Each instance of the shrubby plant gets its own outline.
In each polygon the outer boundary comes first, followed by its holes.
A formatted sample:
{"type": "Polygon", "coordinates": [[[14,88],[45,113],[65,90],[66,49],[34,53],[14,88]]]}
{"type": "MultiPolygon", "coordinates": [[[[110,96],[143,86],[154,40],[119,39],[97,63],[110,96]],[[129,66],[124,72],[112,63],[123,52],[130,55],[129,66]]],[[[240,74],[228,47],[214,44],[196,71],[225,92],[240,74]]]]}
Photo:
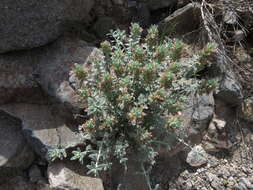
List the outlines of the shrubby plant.
{"type": "MultiPolygon", "coordinates": [[[[156,145],[170,147],[169,139],[176,129],[181,128],[183,123],[182,116],[182,112],[189,99],[189,95],[197,91],[201,91],[202,93],[209,92],[215,88],[214,82],[205,80],[200,80],[196,78],[197,74],[208,65],[208,57],[212,55],[215,51],[215,46],[209,43],[206,48],[195,54],[189,53],[188,47],[182,41],[168,39],[160,41],[157,26],[152,26],[148,31],[146,37],[142,38],[142,28],[137,24],[132,24],[129,35],[123,31],[117,30],[111,33],[112,40],[101,43],[102,56],[92,57],[92,63],[87,69],[80,65],[76,65],[74,69],[76,75],[82,83],[82,87],[78,91],[84,104],[87,105],[87,112],[89,119],[82,124],[79,128],[87,144],[85,150],[78,149],[74,151],[71,160],[79,160],[82,164],[84,159],[90,158],[90,162],[87,166],[89,173],[98,176],[101,171],[109,169],[112,165],[113,159],[116,159],[127,168],[128,155],[133,153],[135,158],[139,161],[143,169],[145,176],[147,176],[146,168],[155,165],[155,157],[159,154],[156,150],[156,145]]],[[[152,189],[150,182],[148,182],[149,188],[152,189]]]]}

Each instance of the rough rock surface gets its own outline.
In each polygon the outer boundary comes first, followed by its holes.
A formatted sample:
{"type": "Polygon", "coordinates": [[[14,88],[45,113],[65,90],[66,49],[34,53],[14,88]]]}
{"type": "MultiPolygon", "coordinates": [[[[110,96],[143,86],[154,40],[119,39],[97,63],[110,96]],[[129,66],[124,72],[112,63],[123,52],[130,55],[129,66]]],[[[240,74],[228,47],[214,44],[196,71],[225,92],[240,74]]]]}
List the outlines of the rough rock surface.
{"type": "Polygon", "coordinates": [[[80,164],[73,162],[68,162],[62,163],[64,162],[59,162],[57,163],[53,163],[49,165],[48,170],[48,175],[50,186],[50,187],[59,189],[64,190],[104,190],[103,184],[100,178],[88,177],[85,173],[83,168],[80,164]]]}
{"type": "Polygon", "coordinates": [[[186,162],[191,166],[197,167],[203,165],[207,163],[207,156],[205,150],[201,147],[203,146],[200,145],[193,147],[191,151],[188,153],[187,157],[186,162]]]}
{"type": "Polygon", "coordinates": [[[85,65],[88,61],[90,57],[94,56],[98,51],[96,48],[88,46],[86,42],[77,39],[63,38],[49,46],[41,49],[38,53],[37,59],[39,64],[39,72],[40,78],[38,82],[40,83],[43,90],[57,101],[63,104],[68,109],[74,113],[79,112],[84,106],[79,102],[80,98],[75,90],[75,86],[77,82],[75,78],[71,75],[74,64],[81,64],[85,65]]]}
{"type": "Polygon", "coordinates": [[[185,144],[181,142],[184,141],[190,141],[190,143],[195,144],[199,144],[201,141],[204,131],[207,129],[212,118],[214,113],[214,101],[213,94],[211,93],[207,95],[204,95],[206,94],[193,96],[190,99],[189,103],[185,106],[186,108],[182,114],[183,114],[183,120],[184,118],[183,125],[184,127],[177,129],[174,132],[169,138],[168,142],[166,142],[170,144],[170,148],[169,152],[167,149],[163,148],[156,150],[162,155],[166,156],[166,157],[175,155],[177,153],[181,151],[185,148],[185,144]],[[178,137],[180,138],[176,138],[176,136],[178,137]]]}
{"type": "Polygon", "coordinates": [[[27,168],[33,159],[33,154],[29,149],[25,139],[22,133],[22,128],[21,121],[2,111],[0,111],[0,130],[0,136],[1,136],[0,140],[1,144],[0,155],[0,166],[3,167],[8,167],[27,168]]]}
{"type": "Polygon", "coordinates": [[[17,170],[27,169],[30,166],[34,159],[34,155],[26,141],[22,133],[22,126],[21,121],[4,112],[0,110],[0,146],[1,144],[0,153],[0,184],[3,179],[9,175],[12,176],[13,172],[17,172],[17,170]]]}
{"type": "Polygon", "coordinates": [[[0,106],[0,110],[1,109],[16,117],[21,119],[23,124],[23,132],[25,136],[29,143],[38,154],[43,157],[46,157],[49,150],[53,148],[68,148],[73,147],[83,142],[79,135],[74,132],[77,130],[77,125],[74,123],[69,123],[63,118],[59,117],[55,111],[54,111],[52,106],[48,105],[19,104],[10,104],[6,105],[0,106]]]}
{"type": "Polygon", "coordinates": [[[36,72],[36,63],[33,58],[34,56],[28,51],[23,51],[21,52],[15,52],[7,54],[0,55],[0,104],[11,102],[18,102],[22,101],[31,102],[37,100],[41,96],[41,92],[38,85],[35,80],[36,72]]]}
{"type": "Polygon", "coordinates": [[[94,2],[93,0],[48,0],[44,1],[30,0],[23,0],[19,1],[13,0],[2,0],[0,3],[0,21],[1,19],[0,28],[0,53],[15,50],[25,49],[29,49],[40,46],[44,45],[58,38],[63,32],[66,27],[68,27],[68,24],[74,22],[79,21],[79,22],[88,20],[88,14],[93,6],[94,2]]]}
{"type": "Polygon", "coordinates": [[[161,34],[166,35],[172,36],[177,38],[178,37],[181,39],[186,39],[186,42],[196,40],[196,36],[194,32],[197,28],[198,29],[201,22],[201,16],[200,5],[197,3],[190,3],[182,8],[177,10],[172,14],[163,20],[159,23],[159,29],[161,33],[161,34]],[[191,34],[188,37],[187,34],[191,34]]]}

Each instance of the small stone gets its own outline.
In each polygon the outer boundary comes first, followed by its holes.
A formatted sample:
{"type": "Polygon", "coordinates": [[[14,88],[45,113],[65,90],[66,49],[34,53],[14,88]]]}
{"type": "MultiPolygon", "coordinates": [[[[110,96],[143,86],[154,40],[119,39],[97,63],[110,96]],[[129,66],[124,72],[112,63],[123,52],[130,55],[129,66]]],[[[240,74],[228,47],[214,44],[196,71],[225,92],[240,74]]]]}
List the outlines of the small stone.
{"type": "Polygon", "coordinates": [[[202,147],[203,146],[200,145],[196,146],[188,153],[186,161],[189,165],[196,167],[200,166],[207,163],[207,155],[205,151],[202,147]]]}
{"type": "Polygon", "coordinates": [[[203,146],[206,151],[209,152],[219,152],[219,148],[218,150],[213,143],[209,142],[205,142],[203,146]]]}
{"type": "Polygon", "coordinates": [[[240,183],[244,184],[246,187],[250,189],[253,188],[253,185],[247,178],[243,177],[240,179],[240,183]]]}
{"type": "Polygon", "coordinates": [[[215,125],[213,122],[211,122],[208,128],[208,134],[212,136],[214,136],[217,132],[215,125]]]}
{"type": "Polygon", "coordinates": [[[244,184],[240,183],[238,184],[236,184],[235,187],[236,190],[248,190],[248,189],[244,184]]]}
{"type": "Polygon", "coordinates": [[[219,178],[214,174],[207,172],[206,173],[207,177],[210,183],[211,182],[215,180],[218,180],[219,178]]]}
{"type": "Polygon", "coordinates": [[[213,119],[213,121],[217,129],[221,131],[224,130],[226,123],[227,122],[219,119],[213,119]]]}
{"type": "Polygon", "coordinates": [[[234,36],[232,37],[233,41],[239,42],[243,40],[245,37],[245,33],[241,30],[237,30],[234,32],[234,36]]]}

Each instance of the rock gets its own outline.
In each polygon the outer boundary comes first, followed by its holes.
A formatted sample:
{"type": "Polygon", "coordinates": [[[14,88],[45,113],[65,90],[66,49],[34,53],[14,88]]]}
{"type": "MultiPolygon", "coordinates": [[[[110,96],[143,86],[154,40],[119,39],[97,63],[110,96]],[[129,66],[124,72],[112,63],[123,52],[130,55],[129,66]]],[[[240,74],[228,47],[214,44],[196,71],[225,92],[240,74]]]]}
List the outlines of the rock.
{"type": "Polygon", "coordinates": [[[226,123],[226,121],[219,119],[213,119],[212,121],[215,125],[218,130],[223,131],[224,131],[226,123]]]}
{"type": "Polygon", "coordinates": [[[29,170],[29,178],[32,183],[46,183],[44,177],[43,179],[42,173],[40,169],[37,165],[33,165],[29,170]]]}
{"type": "Polygon", "coordinates": [[[189,165],[194,167],[198,167],[207,163],[207,155],[205,151],[202,147],[203,146],[199,145],[194,147],[193,148],[189,153],[188,153],[186,161],[189,165]]]}
{"type": "Polygon", "coordinates": [[[216,135],[217,134],[217,130],[215,124],[212,122],[211,122],[208,128],[208,135],[212,137],[216,135]]]}
{"type": "Polygon", "coordinates": [[[41,96],[41,91],[38,84],[35,79],[36,71],[36,62],[33,61],[33,57],[30,51],[23,51],[21,52],[15,52],[3,55],[0,55],[0,104],[11,102],[20,102],[24,101],[29,102],[33,102],[37,101],[38,102],[41,96]]]}
{"type": "Polygon", "coordinates": [[[9,170],[10,172],[14,172],[17,170],[21,170],[26,169],[30,166],[34,159],[34,155],[26,141],[22,133],[22,127],[21,120],[18,119],[13,117],[5,112],[1,110],[0,111],[0,145],[1,143],[0,152],[0,183],[2,179],[2,178],[7,177],[3,175],[5,175],[5,170],[8,174],[9,170]]]}
{"type": "Polygon", "coordinates": [[[51,189],[52,188],[54,188],[64,190],[104,190],[102,181],[98,178],[90,177],[86,176],[83,166],[82,166],[77,163],[73,162],[69,162],[63,163],[64,162],[59,162],[57,163],[53,163],[49,165],[48,170],[48,176],[51,189]]]}
{"type": "Polygon", "coordinates": [[[200,5],[197,3],[191,3],[182,8],[177,10],[172,14],[159,23],[159,30],[162,35],[169,35],[169,36],[182,39],[182,36],[185,36],[185,42],[191,42],[196,41],[196,34],[192,33],[194,31],[198,28],[201,22],[201,16],[200,5]],[[187,36],[186,35],[186,34],[191,34],[187,36]]]}
{"type": "Polygon", "coordinates": [[[88,14],[93,6],[95,1],[91,0],[45,0],[47,1],[27,0],[18,1],[12,0],[2,0],[0,3],[0,20],[2,21],[0,24],[0,53],[16,50],[25,49],[30,49],[36,47],[42,46],[51,42],[58,38],[64,31],[70,23],[88,21],[88,14]]]}
{"type": "Polygon", "coordinates": [[[248,189],[253,189],[253,185],[247,178],[243,177],[240,179],[240,183],[244,184],[248,189]]]}
{"type": "Polygon", "coordinates": [[[211,184],[212,188],[214,188],[216,190],[225,190],[224,186],[221,185],[220,182],[219,178],[214,174],[207,172],[206,173],[208,179],[211,184]]]}
{"type": "Polygon", "coordinates": [[[208,152],[219,152],[220,151],[213,143],[209,142],[204,142],[203,144],[203,148],[208,152]]]}
{"type": "Polygon", "coordinates": [[[234,33],[233,38],[232,36],[232,40],[236,42],[240,42],[240,41],[244,40],[246,35],[244,34],[246,33],[241,30],[236,30],[234,33]]]}
{"type": "Polygon", "coordinates": [[[150,12],[146,4],[142,3],[138,3],[140,4],[136,7],[132,8],[133,9],[131,14],[132,18],[132,22],[135,23],[139,23],[142,28],[145,28],[149,26],[150,22],[150,12]]]}
{"type": "Polygon", "coordinates": [[[23,176],[17,176],[13,178],[6,183],[2,184],[0,184],[0,189],[3,190],[35,190],[35,186],[34,185],[29,183],[23,176]]]}
{"type": "Polygon", "coordinates": [[[48,159],[47,154],[49,150],[56,148],[61,148],[65,149],[73,147],[83,142],[81,137],[74,131],[77,131],[78,126],[74,123],[66,121],[64,118],[60,117],[57,112],[53,109],[53,106],[47,105],[22,104],[9,104],[7,105],[0,106],[0,109],[5,111],[10,114],[22,120],[23,126],[23,133],[31,146],[36,152],[38,154],[42,157],[48,159]]]}
{"type": "Polygon", "coordinates": [[[228,24],[232,24],[232,25],[237,23],[238,21],[238,19],[235,11],[231,10],[226,10],[224,11],[223,12],[223,21],[228,24]]]}
{"type": "Polygon", "coordinates": [[[115,29],[117,25],[115,21],[114,22],[113,18],[107,17],[102,17],[98,18],[98,19],[93,26],[92,30],[94,31],[99,38],[105,38],[106,36],[110,31],[111,30],[115,29]]]}
{"type": "Polygon", "coordinates": [[[72,72],[74,64],[80,64],[85,65],[89,63],[90,57],[97,56],[99,52],[96,48],[88,46],[87,43],[78,39],[68,38],[64,37],[53,44],[47,47],[40,49],[37,54],[37,58],[39,65],[39,72],[40,77],[38,82],[40,83],[43,90],[47,93],[57,102],[61,103],[65,109],[73,113],[79,113],[85,106],[80,102],[80,98],[76,91],[79,82],[72,72]]]}
{"type": "Polygon", "coordinates": [[[228,71],[226,74],[224,74],[220,83],[219,89],[216,92],[215,96],[225,102],[234,106],[239,105],[242,101],[243,98],[241,86],[237,80],[235,78],[234,74],[230,73],[229,75],[228,71]]]}
{"type": "Polygon", "coordinates": [[[139,2],[145,2],[148,6],[150,10],[156,10],[162,8],[176,6],[178,1],[179,0],[161,0],[157,1],[151,0],[142,0],[139,2]]]}
{"type": "Polygon", "coordinates": [[[198,96],[194,98],[192,105],[188,105],[191,106],[192,106],[192,108],[190,112],[187,114],[191,115],[191,124],[188,130],[189,136],[189,140],[190,138],[191,142],[197,144],[201,142],[203,132],[207,129],[213,116],[214,112],[214,99],[212,93],[211,93],[207,95],[198,96]]]}
{"type": "Polygon", "coordinates": [[[221,74],[219,74],[220,81],[219,86],[219,87],[215,92],[215,97],[232,106],[236,106],[240,105],[243,99],[243,98],[242,88],[239,82],[236,78],[236,76],[231,67],[228,60],[222,55],[217,55],[217,61],[216,65],[217,65],[219,71],[216,72],[221,74]]]}
{"type": "Polygon", "coordinates": [[[238,190],[248,190],[248,189],[245,184],[241,183],[239,183],[235,185],[235,189],[238,190]]]}
{"type": "Polygon", "coordinates": [[[245,99],[243,102],[242,111],[244,119],[245,118],[251,121],[253,121],[253,97],[248,97],[250,98],[245,99]]]}

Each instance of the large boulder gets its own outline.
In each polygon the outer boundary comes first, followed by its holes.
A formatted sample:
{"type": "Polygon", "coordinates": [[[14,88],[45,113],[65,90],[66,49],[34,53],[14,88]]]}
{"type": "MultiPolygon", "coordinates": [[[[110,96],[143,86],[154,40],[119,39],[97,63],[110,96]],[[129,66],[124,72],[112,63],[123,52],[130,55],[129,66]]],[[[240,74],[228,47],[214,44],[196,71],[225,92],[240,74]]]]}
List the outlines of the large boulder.
{"type": "Polygon", "coordinates": [[[41,96],[41,91],[38,84],[35,80],[36,72],[36,65],[33,59],[34,56],[28,51],[23,51],[19,52],[16,52],[0,55],[0,104],[11,102],[23,102],[21,101],[31,102],[38,101],[41,96]]]}
{"type": "Polygon", "coordinates": [[[21,104],[9,104],[0,106],[0,110],[1,109],[18,118],[22,120],[23,126],[23,132],[25,136],[29,143],[36,152],[36,153],[45,158],[49,160],[47,153],[51,150],[55,148],[61,148],[65,149],[73,147],[82,143],[81,137],[76,133],[78,128],[76,124],[71,122],[66,121],[65,119],[59,116],[52,106],[48,105],[21,104]]]}
{"type": "Polygon", "coordinates": [[[43,90],[59,103],[63,104],[65,108],[73,113],[79,113],[80,110],[84,108],[83,104],[81,102],[76,90],[78,81],[73,74],[72,70],[75,64],[80,64],[84,65],[88,62],[89,58],[96,55],[99,51],[95,48],[87,45],[87,43],[78,39],[67,38],[63,38],[49,46],[41,49],[38,53],[37,59],[39,64],[40,76],[39,82],[43,90]]]}
{"type": "Polygon", "coordinates": [[[42,46],[58,38],[71,23],[76,22],[80,22],[87,21],[89,12],[93,6],[94,2],[93,0],[47,0],[43,1],[31,0],[1,0],[0,5],[0,53],[15,50],[26,49],[30,49],[35,47],[42,46]]]}
{"type": "Polygon", "coordinates": [[[50,185],[50,187],[63,190],[104,190],[102,180],[98,178],[90,177],[85,174],[84,166],[74,162],[57,162],[49,165],[48,170],[48,177],[50,185]]]}
{"type": "Polygon", "coordinates": [[[26,141],[25,138],[22,133],[22,125],[20,120],[16,118],[13,117],[5,112],[0,110],[0,145],[1,143],[0,150],[0,183],[6,177],[10,176],[14,174],[19,170],[27,169],[30,166],[34,159],[34,155],[26,141]]]}
{"type": "Polygon", "coordinates": [[[202,41],[206,41],[206,35],[198,30],[201,23],[201,15],[200,4],[198,3],[189,3],[189,4],[177,10],[172,14],[167,17],[159,23],[159,30],[162,35],[167,35],[174,38],[178,38],[183,40],[188,43],[196,43],[194,42],[198,40],[198,38],[204,38],[200,40],[202,41]]]}

